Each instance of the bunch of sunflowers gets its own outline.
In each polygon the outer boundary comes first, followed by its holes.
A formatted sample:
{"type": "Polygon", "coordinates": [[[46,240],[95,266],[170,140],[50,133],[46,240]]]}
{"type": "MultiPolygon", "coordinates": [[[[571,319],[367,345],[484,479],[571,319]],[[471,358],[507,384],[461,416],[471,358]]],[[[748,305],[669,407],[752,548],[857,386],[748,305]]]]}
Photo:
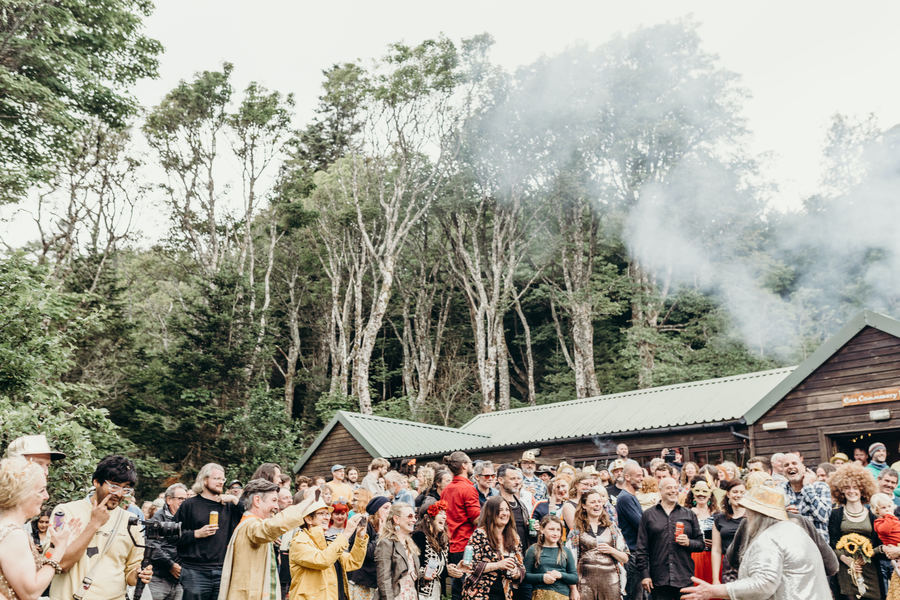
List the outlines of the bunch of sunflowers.
{"type": "Polygon", "coordinates": [[[857,533],[850,533],[841,537],[836,546],[837,550],[844,550],[849,557],[855,560],[861,560],[862,562],[869,563],[874,553],[874,550],[869,539],[857,533]]]}
{"type": "MultiPolygon", "coordinates": [[[[836,550],[843,550],[850,558],[859,563],[869,563],[874,554],[874,550],[869,539],[857,533],[850,533],[841,537],[836,546],[836,550]]],[[[857,588],[857,598],[861,598],[866,593],[867,589],[862,576],[854,574],[851,570],[851,576],[856,584],[857,588]]]]}

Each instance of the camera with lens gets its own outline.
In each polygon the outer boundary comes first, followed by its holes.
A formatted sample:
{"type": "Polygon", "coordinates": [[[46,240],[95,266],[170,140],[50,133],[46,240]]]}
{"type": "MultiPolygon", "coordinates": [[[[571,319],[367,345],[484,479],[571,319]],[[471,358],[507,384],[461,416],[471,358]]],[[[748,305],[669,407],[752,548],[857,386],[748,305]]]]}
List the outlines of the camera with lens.
{"type": "Polygon", "coordinates": [[[142,526],[142,531],[145,539],[172,539],[180,537],[181,533],[181,524],[178,522],[165,522],[149,520],[142,521],[136,516],[130,516],[128,525],[130,531],[131,527],[142,526]]]}

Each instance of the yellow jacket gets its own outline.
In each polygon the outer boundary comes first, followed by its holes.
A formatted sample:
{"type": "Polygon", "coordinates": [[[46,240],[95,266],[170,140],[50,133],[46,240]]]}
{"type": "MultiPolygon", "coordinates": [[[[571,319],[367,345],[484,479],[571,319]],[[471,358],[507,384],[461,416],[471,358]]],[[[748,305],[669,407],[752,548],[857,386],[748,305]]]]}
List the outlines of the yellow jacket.
{"type": "Polygon", "coordinates": [[[284,533],[302,524],[303,520],[302,506],[291,506],[271,517],[266,519],[257,518],[246,512],[241,523],[234,532],[230,541],[224,564],[220,586],[219,600],[267,600],[272,589],[278,589],[277,574],[274,581],[271,580],[271,570],[273,559],[272,542],[284,533]]]}
{"type": "MultiPolygon", "coordinates": [[[[339,559],[345,573],[360,568],[364,560],[368,539],[367,535],[357,536],[353,547],[349,552],[345,552],[349,544],[347,535],[340,533],[335,540],[328,545],[325,539],[324,532],[320,527],[302,528],[294,537],[291,543],[289,552],[291,579],[289,600],[338,600],[338,582],[334,565],[339,559]]],[[[347,584],[345,576],[342,582],[346,592],[347,584]]]]}

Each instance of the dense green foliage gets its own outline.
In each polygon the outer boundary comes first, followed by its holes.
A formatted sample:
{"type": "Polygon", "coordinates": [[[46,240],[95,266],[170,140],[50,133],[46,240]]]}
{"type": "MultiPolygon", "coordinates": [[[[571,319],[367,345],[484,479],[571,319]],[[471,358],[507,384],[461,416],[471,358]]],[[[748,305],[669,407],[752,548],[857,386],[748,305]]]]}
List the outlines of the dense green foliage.
{"type": "MultiPolygon", "coordinates": [[[[0,261],[0,420],[3,443],[23,432],[44,431],[71,457],[54,479],[54,494],[69,498],[85,485],[94,460],[107,451],[122,451],[138,459],[147,493],[171,476],[187,480],[209,459],[227,465],[229,476],[246,476],[262,461],[290,466],[336,410],[367,410],[386,416],[459,426],[477,412],[765,369],[798,360],[858,308],[895,309],[893,236],[888,230],[854,245],[852,226],[834,244],[834,223],[854,224],[845,206],[862,205],[874,213],[894,204],[895,138],[870,123],[836,118],[825,153],[827,164],[841,164],[801,214],[765,214],[768,189],[745,148],[739,81],[703,50],[695,23],[674,23],[646,28],[593,49],[575,48],[508,73],[488,62],[489,36],[391,45],[379,61],[335,65],[323,72],[323,90],[311,122],[295,130],[293,98],[252,83],[243,92],[233,89],[230,63],[180,82],[129,131],[116,128],[133,107],[116,87],[153,72],[156,46],[138,34],[145,3],[115,3],[108,9],[130,14],[70,51],[95,53],[94,63],[75,62],[74,78],[91,66],[92,101],[59,88],[50,120],[4,121],[5,134],[34,143],[34,148],[0,144],[18,182],[2,182],[10,195],[56,156],[60,174],[46,197],[66,218],[44,218],[40,240],[0,261]],[[152,190],[162,199],[172,228],[155,246],[135,242],[128,215],[152,190]],[[110,123],[93,120],[72,146],[50,141],[71,130],[69,120],[102,112],[110,123]],[[132,135],[144,135],[155,181],[137,179],[141,162],[131,155],[132,135]]],[[[64,2],[54,20],[83,18],[99,28],[99,13],[69,14],[64,2]]]]}
{"type": "Polygon", "coordinates": [[[33,0],[5,0],[0,6],[0,163],[0,203],[21,198],[32,184],[51,178],[54,161],[64,157],[72,148],[73,137],[92,116],[121,129],[135,113],[138,106],[128,90],[137,80],[157,74],[157,56],[162,49],[159,43],[142,35],[143,18],[150,14],[153,4],[147,0],[106,0],[102,2],[67,0],[40,2],[33,0]]]}

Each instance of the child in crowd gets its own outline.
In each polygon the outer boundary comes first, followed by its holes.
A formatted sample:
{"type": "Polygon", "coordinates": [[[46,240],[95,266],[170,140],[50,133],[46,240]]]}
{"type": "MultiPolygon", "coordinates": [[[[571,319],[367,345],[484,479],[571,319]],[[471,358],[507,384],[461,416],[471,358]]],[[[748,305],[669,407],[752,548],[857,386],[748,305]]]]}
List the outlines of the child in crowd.
{"type": "Polygon", "coordinates": [[[524,565],[526,570],[525,581],[533,586],[535,599],[546,599],[570,596],[570,590],[577,586],[578,580],[575,560],[570,550],[564,546],[562,539],[562,520],[554,515],[545,515],[540,523],[540,529],[537,542],[530,547],[525,554],[524,565]]]}
{"type": "MultiPolygon", "coordinates": [[[[893,545],[900,544],[900,520],[894,514],[895,505],[891,497],[882,493],[875,493],[870,500],[870,505],[876,517],[873,526],[882,543],[886,545],[893,545]]],[[[900,566],[895,559],[890,561],[893,568],[888,589],[888,599],[900,598],[900,566]]],[[[882,573],[882,577],[886,577],[887,573],[882,573]]]]}

